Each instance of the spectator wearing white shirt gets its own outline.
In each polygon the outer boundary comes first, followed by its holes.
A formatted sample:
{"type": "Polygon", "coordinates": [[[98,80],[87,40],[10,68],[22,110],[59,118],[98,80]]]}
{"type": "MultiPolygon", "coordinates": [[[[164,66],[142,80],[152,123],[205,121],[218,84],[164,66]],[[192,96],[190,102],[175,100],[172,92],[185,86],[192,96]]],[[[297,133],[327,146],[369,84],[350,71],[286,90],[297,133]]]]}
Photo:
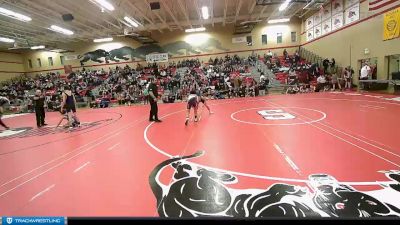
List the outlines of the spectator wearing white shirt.
{"type": "MultiPolygon", "coordinates": [[[[360,72],[360,80],[368,80],[371,73],[371,69],[367,62],[364,62],[360,72]]],[[[362,89],[365,89],[365,85],[361,82],[360,83],[364,85],[362,85],[362,89]]]]}
{"type": "Polygon", "coordinates": [[[318,92],[325,87],[326,83],[326,79],[324,75],[322,73],[317,79],[317,86],[315,91],[318,92]]]}

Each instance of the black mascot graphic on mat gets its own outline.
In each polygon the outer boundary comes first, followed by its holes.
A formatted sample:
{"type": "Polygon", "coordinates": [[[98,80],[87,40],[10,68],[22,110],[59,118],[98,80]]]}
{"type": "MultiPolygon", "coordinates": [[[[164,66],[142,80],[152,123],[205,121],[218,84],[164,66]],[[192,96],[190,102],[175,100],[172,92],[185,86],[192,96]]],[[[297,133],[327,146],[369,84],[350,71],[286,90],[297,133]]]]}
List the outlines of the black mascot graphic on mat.
{"type": "Polygon", "coordinates": [[[118,62],[121,60],[124,60],[127,61],[131,59],[126,57],[126,56],[130,56],[132,60],[132,56],[134,55],[135,49],[128,46],[125,46],[120,48],[112,50],[109,53],[109,58],[111,61],[118,62]]]}
{"type": "Polygon", "coordinates": [[[341,218],[370,217],[400,217],[400,194],[399,189],[400,171],[384,171],[385,175],[391,180],[387,186],[380,190],[361,192],[350,186],[342,184],[328,174],[314,174],[309,176],[309,184],[312,190],[304,184],[303,186],[281,183],[276,183],[271,185],[264,190],[260,189],[235,189],[228,186],[239,181],[238,178],[230,174],[203,168],[198,165],[189,162],[186,160],[202,156],[205,152],[198,152],[192,155],[173,158],[166,160],[154,168],[149,177],[149,183],[157,201],[157,209],[160,217],[207,217],[212,216],[235,217],[239,218],[246,217],[254,218],[261,217],[293,217],[300,218],[337,217],[341,218]],[[175,171],[170,184],[163,184],[160,180],[163,170],[168,167],[172,167],[175,171]],[[389,195],[391,196],[383,201],[380,197],[389,195]]]}
{"type": "Polygon", "coordinates": [[[78,59],[82,59],[80,61],[81,65],[82,65],[90,60],[98,63],[102,63],[105,62],[99,59],[104,58],[105,58],[106,63],[109,63],[109,59],[110,53],[102,49],[97,49],[97,50],[85,53],[86,54],[80,55],[79,54],[78,59]]]}
{"type": "Polygon", "coordinates": [[[197,51],[193,49],[193,48],[191,45],[184,41],[175,41],[177,42],[170,43],[163,46],[163,49],[167,52],[174,55],[181,55],[185,54],[179,51],[184,50],[186,50],[186,54],[194,53],[195,54],[199,54],[201,53],[197,51]]]}

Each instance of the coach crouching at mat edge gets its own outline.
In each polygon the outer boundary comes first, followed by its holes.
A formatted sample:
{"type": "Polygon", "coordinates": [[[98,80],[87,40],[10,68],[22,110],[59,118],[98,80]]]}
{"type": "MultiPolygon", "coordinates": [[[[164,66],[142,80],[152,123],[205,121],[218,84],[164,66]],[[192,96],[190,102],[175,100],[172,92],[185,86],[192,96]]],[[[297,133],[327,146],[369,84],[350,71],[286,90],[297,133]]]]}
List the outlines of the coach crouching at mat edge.
{"type": "Polygon", "coordinates": [[[162,121],[158,119],[158,108],[157,104],[158,96],[158,88],[155,82],[154,78],[149,79],[150,83],[148,87],[148,96],[151,108],[150,113],[149,121],[159,122],[163,122],[162,121]]]}

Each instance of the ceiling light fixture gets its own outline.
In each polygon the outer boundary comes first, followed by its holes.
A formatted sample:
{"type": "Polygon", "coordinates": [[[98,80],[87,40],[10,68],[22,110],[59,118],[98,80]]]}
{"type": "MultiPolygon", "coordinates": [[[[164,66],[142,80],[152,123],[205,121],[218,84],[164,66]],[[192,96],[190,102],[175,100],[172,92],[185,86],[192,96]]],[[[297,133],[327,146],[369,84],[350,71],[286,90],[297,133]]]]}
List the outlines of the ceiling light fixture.
{"type": "Polygon", "coordinates": [[[127,16],[125,16],[124,19],[126,21],[130,24],[135,27],[138,27],[139,25],[139,23],[135,21],[133,21],[135,20],[127,16]]]}
{"type": "Polygon", "coordinates": [[[74,33],[73,31],[63,28],[60,27],[55,25],[52,25],[50,28],[50,30],[54,30],[53,31],[68,35],[73,35],[74,33]]]}
{"type": "Polygon", "coordinates": [[[14,43],[16,41],[13,39],[6,38],[4,37],[0,37],[0,42],[10,43],[14,43]]]}
{"type": "Polygon", "coordinates": [[[282,19],[276,19],[268,20],[268,23],[271,24],[280,23],[289,22],[290,20],[290,18],[284,18],[282,19]]]}
{"type": "Polygon", "coordinates": [[[209,17],[208,7],[207,6],[203,6],[201,10],[202,12],[203,19],[208,19],[209,17]]]}
{"type": "Polygon", "coordinates": [[[104,8],[110,11],[114,11],[115,9],[113,5],[112,4],[105,0],[91,0],[91,1],[100,5],[101,7],[101,8],[105,9],[104,8]]]}
{"type": "Polygon", "coordinates": [[[0,7],[0,15],[2,15],[15,19],[25,22],[28,22],[32,20],[30,17],[23,15],[19,13],[14,12],[10,10],[0,7]]]}
{"type": "Polygon", "coordinates": [[[185,31],[186,33],[199,32],[205,31],[207,29],[204,27],[199,27],[201,28],[196,28],[186,29],[185,31]]]}
{"type": "Polygon", "coordinates": [[[113,41],[113,38],[111,37],[106,38],[94,39],[93,42],[98,43],[105,42],[109,42],[113,41]]]}
{"type": "Polygon", "coordinates": [[[41,46],[32,46],[31,49],[34,50],[40,49],[44,49],[46,47],[43,45],[39,45],[41,46]]]}
{"type": "Polygon", "coordinates": [[[280,5],[279,10],[280,11],[282,11],[286,9],[291,1],[292,0],[285,0],[285,2],[280,5]]]}

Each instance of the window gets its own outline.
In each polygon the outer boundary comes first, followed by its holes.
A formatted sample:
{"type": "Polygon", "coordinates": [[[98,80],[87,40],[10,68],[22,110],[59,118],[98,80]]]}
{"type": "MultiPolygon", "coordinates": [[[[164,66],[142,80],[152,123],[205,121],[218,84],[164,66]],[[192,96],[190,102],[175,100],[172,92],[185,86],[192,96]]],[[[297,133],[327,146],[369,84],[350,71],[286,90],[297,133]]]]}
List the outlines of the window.
{"type": "Polygon", "coordinates": [[[278,45],[280,43],[282,43],[282,33],[277,33],[277,41],[278,45]]]}
{"type": "Polygon", "coordinates": [[[291,32],[291,42],[296,42],[297,40],[297,33],[295,32],[291,32]]]}
{"type": "Polygon", "coordinates": [[[267,36],[268,35],[264,34],[262,36],[262,45],[266,45],[267,43],[267,36]]]}
{"type": "Polygon", "coordinates": [[[48,62],[49,66],[53,66],[54,64],[53,65],[53,61],[52,57],[48,57],[48,62]]]}
{"type": "Polygon", "coordinates": [[[41,59],[39,57],[37,60],[38,67],[41,67],[42,66],[41,61],[41,59]]]}
{"type": "Polygon", "coordinates": [[[28,59],[28,65],[30,69],[33,67],[32,64],[32,60],[30,59],[28,59]]]}
{"type": "Polygon", "coordinates": [[[60,59],[61,65],[64,65],[65,60],[64,56],[60,56],[60,59]]]}

